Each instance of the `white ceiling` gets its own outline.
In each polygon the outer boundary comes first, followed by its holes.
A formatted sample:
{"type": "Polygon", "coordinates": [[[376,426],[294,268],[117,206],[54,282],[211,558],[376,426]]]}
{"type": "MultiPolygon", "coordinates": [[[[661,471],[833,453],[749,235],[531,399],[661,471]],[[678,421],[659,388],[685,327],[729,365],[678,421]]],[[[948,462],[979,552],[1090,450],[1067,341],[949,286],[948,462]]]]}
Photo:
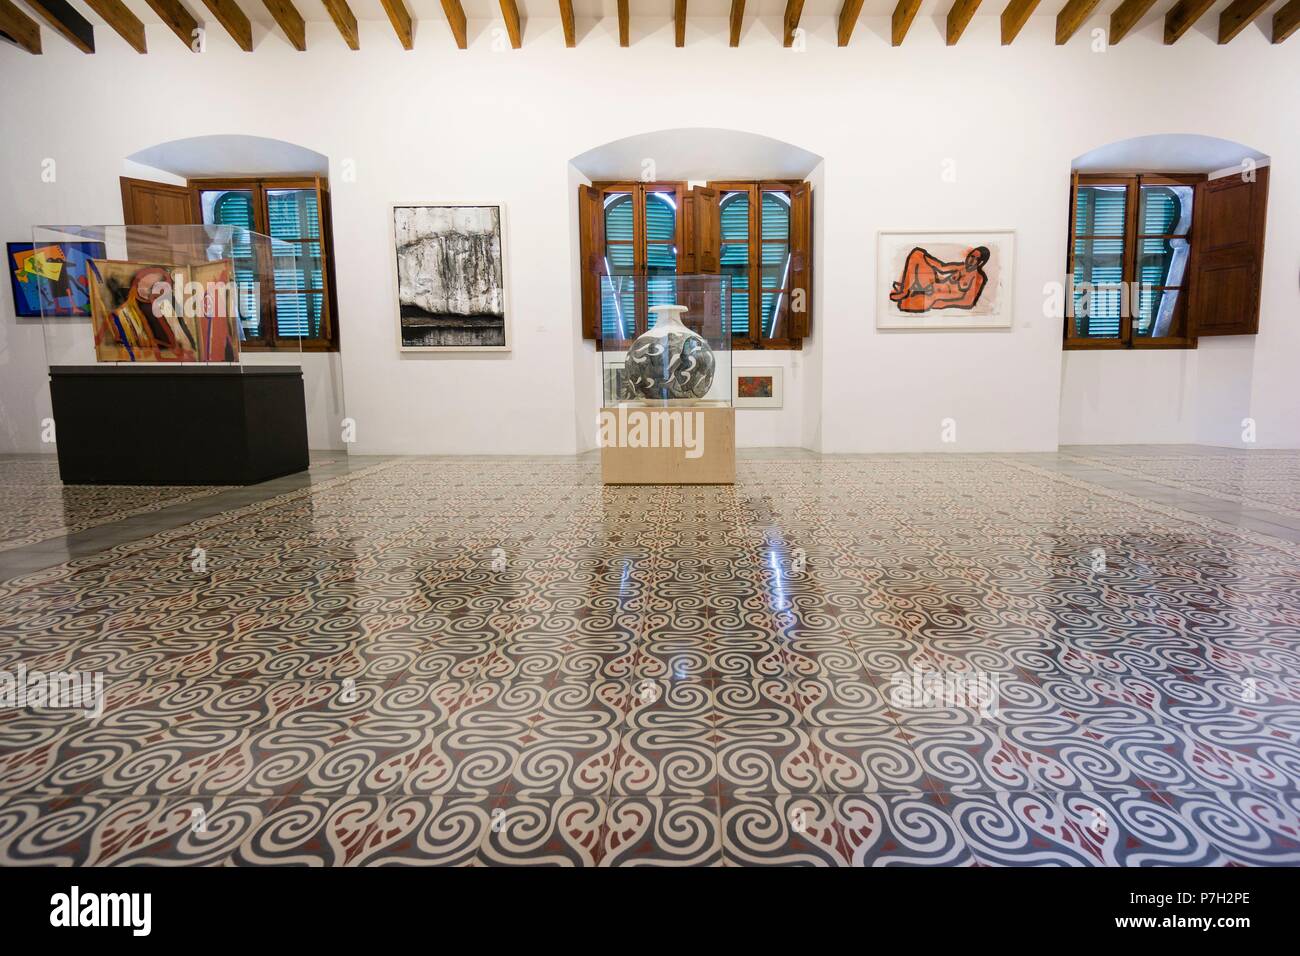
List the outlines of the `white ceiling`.
{"type": "Polygon", "coordinates": [[[1156,170],[1207,173],[1239,166],[1243,159],[1266,160],[1266,155],[1245,145],[1213,137],[1189,134],[1157,134],[1134,138],[1106,145],[1083,154],[1074,160],[1072,167],[1079,171],[1156,170]]]}
{"type": "Polygon", "coordinates": [[[249,175],[298,173],[307,174],[328,174],[328,160],[323,154],[283,141],[255,136],[220,134],[181,139],[144,149],[128,157],[129,161],[164,171],[183,178],[245,174],[249,175]]]}
{"type": "Polygon", "coordinates": [[[572,159],[572,164],[592,181],[623,179],[632,171],[641,171],[644,158],[652,156],[655,166],[651,178],[659,180],[804,179],[821,160],[820,156],[785,142],[754,134],[733,130],[705,128],[681,128],[656,131],[629,137],[594,148],[572,159]]]}

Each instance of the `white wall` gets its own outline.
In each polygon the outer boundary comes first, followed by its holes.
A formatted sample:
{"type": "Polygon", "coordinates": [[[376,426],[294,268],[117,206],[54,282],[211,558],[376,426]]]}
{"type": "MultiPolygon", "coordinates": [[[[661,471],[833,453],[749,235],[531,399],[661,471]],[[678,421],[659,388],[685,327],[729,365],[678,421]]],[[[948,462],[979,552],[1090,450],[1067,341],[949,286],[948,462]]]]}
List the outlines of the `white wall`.
{"type": "MultiPolygon", "coordinates": [[[[557,20],[528,20],[522,50],[493,52],[489,21],[470,23],[471,50],[459,52],[437,21],[421,22],[415,51],[403,52],[383,20],[361,23],[361,51],[347,52],[331,24],[308,23],[308,53],[294,53],[280,35],[255,24],[256,52],[246,55],[213,28],[205,54],[191,54],[163,27],[150,27],[147,57],[101,28],[98,53],[86,57],[47,30],[43,57],[0,45],[0,82],[10,103],[45,102],[51,90],[75,90],[75,108],[5,112],[0,146],[0,220],[7,239],[23,239],[33,222],[120,222],[119,176],[124,158],[156,143],[219,132],[286,139],[330,157],[346,412],[357,421],[357,453],[570,453],[582,447],[586,346],[578,341],[572,158],[605,142],[663,127],[724,126],[786,140],[825,158],[816,176],[815,334],[786,379],[787,396],[798,381],[802,406],[785,415],[741,414],[741,443],[803,444],[831,451],[1052,449],[1059,440],[1109,440],[1126,389],[1138,389],[1158,414],[1136,422],[1130,440],[1210,440],[1244,416],[1206,408],[1205,382],[1227,375],[1259,423],[1261,442],[1300,446],[1300,328],[1295,277],[1300,253],[1300,130],[1286,105],[1300,86],[1300,46],[1271,44],[1253,27],[1223,48],[1199,28],[1170,48],[1162,45],[1159,17],[1104,55],[1090,51],[1088,30],[1107,22],[1100,13],[1065,48],[1053,45],[1053,16],[1035,16],[1012,47],[999,47],[997,16],[977,16],[957,47],[944,46],[941,17],[919,17],[902,48],[889,47],[887,17],[864,17],[849,48],[836,48],[834,17],[806,17],[807,51],[781,49],[779,17],[751,23],[739,49],[727,48],[726,20],[691,19],[688,46],[676,50],[666,21],[620,50],[614,20],[579,24],[579,47],[565,50],[557,20]],[[1205,343],[1191,368],[1180,354],[1061,355],[1059,319],[1043,317],[1043,283],[1062,279],[1070,159],[1104,142],[1163,131],[1203,133],[1250,144],[1274,159],[1262,330],[1252,348],[1205,343]],[[423,355],[397,352],[388,215],[392,201],[493,199],[506,202],[513,351],[507,355],[423,355]],[[1016,227],[1015,329],[1007,332],[877,333],[873,326],[876,230],[884,228],[971,228],[1016,227]],[[940,420],[957,419],[958,444],[940,443],[940,420]],[[1095,404],[1104,381],[1121,389],[1112,405],[1095,404]],[[45,157],[58,162],[55,183],[40,179],[45,157]],[[940,178],[947,160],[955,161],[956,182],[940,178]],[[344,159],[355,165],[355,182],[342,177],[344,159]],[[1152,100],[1159,100],[1159,129],[1152,129],[1152,100]],[[130,110],[92,105],[98,96],[130,110]]],[[[39,328],[14,320],[7,291],[0,306],[0,451],[39,448],[39,421],[49,411],[39,328]]]]}
{"type": "MultiPolygon", "coordinates": [[[[1196,350],[1069,351],[1063,354],[1060,444],[1125,443],[1193,443],[1247,447],[1243,439],[1247,419],[1253,422],[1255,436],[1252,447],[1295,447],[1300,441],[1300,387],[1287,380],[1287,368],[1294,369],[1300,353],[1300,330],[1295,283],[1297,229],[1289,212],[1296,208],[1297,193],[1294,178],[1275,172],[1271,175],[1259,335],[1202,337],[1196,350]]],[[[1237,170],[1226,169],[1211,175],[1237,175],[1237,170]]],[[[1142,164],[1125,162],[1120,168],[1143,168],[1142,164]]],[[[1195,169],[1172,160],[1179,169],[1195,169]]]]}
{"type": "Polygon", "coordinates": [[[1060,424],[1060,444],[1124,444],[1157,441],[1169,443],[1195,443],[1199,437],[1197,427],[1201,406],[1197,399],[1199,359],[1204,357],[1191,350],[1107,351],[1067,351],[1062,370],[1060,424]]]}

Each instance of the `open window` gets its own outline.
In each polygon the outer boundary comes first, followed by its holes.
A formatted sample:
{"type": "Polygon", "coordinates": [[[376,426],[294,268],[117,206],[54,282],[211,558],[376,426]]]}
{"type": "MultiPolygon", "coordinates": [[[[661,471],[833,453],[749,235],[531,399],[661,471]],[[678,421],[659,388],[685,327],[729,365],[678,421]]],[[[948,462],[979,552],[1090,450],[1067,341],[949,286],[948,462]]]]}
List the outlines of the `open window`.
{"type": "MultiPolygon", "coordinates": [[[[283,345],[294,350],[331,350],[337,348],[336,306],[333,279],[329,193],[327,181],[320,177],[198,179],[189,181],[196,223],[242,227],[272,237],[272,253],[282,250],[301,266],[288,272],[275,270],[273,288],[261,288],[256,302],[251,302],[243,324],[249,348],[275,349],[283,345]]],[[[252,274],[252,262],[245,260],[241,265],[252,274]]],[[[257,253],[250,247],[244,248],[248,257],[257,253]]],[[[242,262],[236,257],[237,274],[242,262]]]]}
{"type": "Polygon", "coordinates": [[[729,278],[733,348],[799,348],[810,330],[811,288],[811,191],[805,182],[727,181],[689,188],[682,182],[637,183],[611,182],[579,187],[580,243],[583,336],[596,340],[599,348],[623,348],[650,325],[649,306],[669,303],[677,274],[722,273],[729,278]]]}
{"type": "Polygon", "coordinates": [[[1075,174],[1072,181],[1067,269],[1072,283],[1067,302],[1063,345],[1069,349],[1196,348],[1198,335],[1247,334],[1257,332],[1267,167],[1212,180],[1201,174],[1147,173],[1123,174],[1075,174]]]}
{"type": "Polygon", "coordinates": [[[251,243],[235,244],[235,266],[242,283],[254,274],[273,275],[271,287],[261,282],[240,309],[246,350],[334,350],[338,349],[337,303],[333,277],[332,228],[328,180],[317,176],[196,178],[181,186],[127,178],[121,179],[124,219],[128,225],[227,225],[271,236],[272,248],[259,251],[251,243]],[[282,252],[302,265],[293,271],[271,270],[268,263],[254,263],[254,255],[275,255],[282,252]]]}

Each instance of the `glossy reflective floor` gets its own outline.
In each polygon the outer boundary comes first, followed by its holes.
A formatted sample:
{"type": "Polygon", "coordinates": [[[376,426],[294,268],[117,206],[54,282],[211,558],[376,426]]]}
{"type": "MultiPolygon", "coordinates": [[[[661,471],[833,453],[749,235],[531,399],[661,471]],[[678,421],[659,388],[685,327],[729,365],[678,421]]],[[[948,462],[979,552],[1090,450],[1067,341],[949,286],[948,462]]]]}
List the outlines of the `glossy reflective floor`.
{"type": "MultiPolygon", "coordinates": [[[[139,514],[139,495],[124,491],[120,516],[96,504],[96,525],[0,550],[0,671],[95,673],[103,678],[103,714],[45,707],[0,710],[0,863],[886,864],[1300,864],[1300,472],[1300,453],[1093,447],[1043,455],[826,457],[798,451],[743,454],[735,488],[602,488],[595,458],[320,460],[309,474],[251,489],[221,490],[139,514]]],[[[79,525],[65,498],[60,515],[14,522],[14,537],[79,525]]]]}

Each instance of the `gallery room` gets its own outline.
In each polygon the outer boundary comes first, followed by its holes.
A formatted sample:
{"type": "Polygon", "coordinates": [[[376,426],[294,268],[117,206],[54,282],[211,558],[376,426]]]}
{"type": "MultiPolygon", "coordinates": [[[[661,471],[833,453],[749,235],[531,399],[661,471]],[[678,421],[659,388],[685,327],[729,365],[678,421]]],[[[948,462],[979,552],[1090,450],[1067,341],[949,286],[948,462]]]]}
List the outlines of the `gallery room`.
{"type": "Polygon", "coordinates": [[[1300,0],[166,0],[0,0],[0,213],[8,274],[0,293],[0,859],[3,868],[366,866],[1071,866],[1117,880],[1138,866],[1275,868],[1300,864],[1300,43],[1300,0]]]}

